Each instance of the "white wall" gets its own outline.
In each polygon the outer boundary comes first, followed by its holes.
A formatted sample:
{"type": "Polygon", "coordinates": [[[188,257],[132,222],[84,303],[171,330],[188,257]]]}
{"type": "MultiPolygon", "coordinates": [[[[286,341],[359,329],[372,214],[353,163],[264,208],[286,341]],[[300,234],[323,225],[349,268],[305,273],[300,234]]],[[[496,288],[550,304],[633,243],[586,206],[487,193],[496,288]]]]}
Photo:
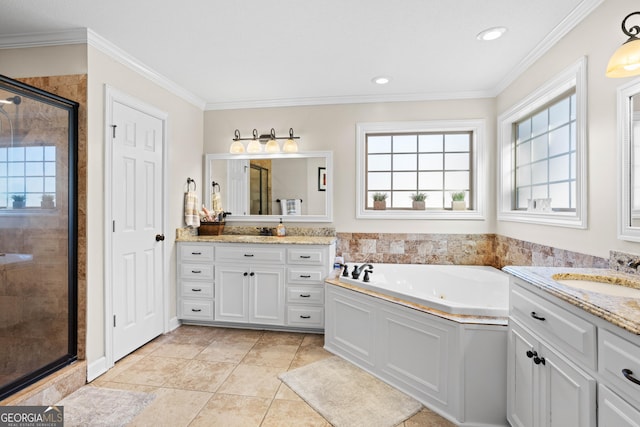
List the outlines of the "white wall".
{"type": "MultiPolygon", "coordinates": [[[[236,128],[248,136],[254,128],[263,133],[274,127],[279,135],[285,135],[291,126],[300,138],[298,144],[301,151],[333,151],[334,175],[334,226],[338,232],[375,232],[430,233],[492,233],[495,226],[494,178],[495,160],[495,112],[493,99],[466,100],[332,105],[299,107],[209,111],[204,113],[204,148],[206,153],[227,153],[236,128]],[[356,152],[355,148],[356,122],[445,120],[449,119],[486,119],[486,143],[490,145],[487,185],[490,201],[487,206],[487,221],[370,220],[355,220],[356,174],[356,152]]],[[[314,187],[317,178],[313,178],[314,187]]]]}
{"type": "Polygon", "coordinates": [[[170,261],[169,283],[170,293],[170,318],[176,317],[176,280],[175,229],[183,226],[183,198],[187,177],[198,179],[202,174],[203,113],[201,109],[151,82],[93,47],[88,47],[88,54],[88,205],[87,209],[88,253],[87,280],[88,284],[87,361],[89,365],[104,355],[104,206],[104,85],[107,84],[160,110],[168,113],[168,193],[169,215],[167,223],[165,244],[170,261]]]}
{"type": "Polygon", "coordinates": [[[519,239],[607,258],[611,249],[640,253],[640,246],[635,243],[624,242],[617,239],[617,177],[618,171],[617,152],[616,103],[616,88],[632,79],[615,79],[605,78],[605,69],[610,56],[626,39],[620,28],[621,21],[628,14],[638,9],[638,0],[607,0],[496,98],[496,107],[498,115],[513,105],[584,55],[588,58],[588,230],[583,230],[501,221],[497,223],[496,233],[519,239]]]}

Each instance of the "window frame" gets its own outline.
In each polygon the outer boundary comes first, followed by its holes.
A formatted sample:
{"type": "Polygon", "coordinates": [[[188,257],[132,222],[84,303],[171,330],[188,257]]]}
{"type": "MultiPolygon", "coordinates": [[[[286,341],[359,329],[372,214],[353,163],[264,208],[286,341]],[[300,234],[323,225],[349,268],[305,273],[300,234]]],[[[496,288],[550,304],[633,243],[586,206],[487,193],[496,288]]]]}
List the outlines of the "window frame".
{"type": "Polygon", "coordinates": [[[444,219],[485,220],[484,200],[486,199],[486,163],[488,159],[486,143],[486,119],[471,119],[469,120],[448,120],[405,122],[390,122],[356,123],[356,218],[363,219],[425,219],[440,220],[444,219]],[[428,132],[472,132],[470,150],[472,158],[470,164],[472,199],[468,202],[475,208],[462,211],[443,209],[414,210],[410,209],[400,209],[378,210],[366,209],[367,194],[366,179],[366,139],[368,134],[393,133],[424,133],[428,132]]]}
{"type": "Polygon", "coordinates": [[[507,110],[498,117],[498,157],[497,220],[508,221],[583,229],[587,229],[587,61],[585,56],[557,75],[521,101],[507,110]],[[576,106],[576,211],[536,212],[517,209],[515,205],[515,124],[533,113],[550,107],[559,96],[575,89],[576,106]]]}

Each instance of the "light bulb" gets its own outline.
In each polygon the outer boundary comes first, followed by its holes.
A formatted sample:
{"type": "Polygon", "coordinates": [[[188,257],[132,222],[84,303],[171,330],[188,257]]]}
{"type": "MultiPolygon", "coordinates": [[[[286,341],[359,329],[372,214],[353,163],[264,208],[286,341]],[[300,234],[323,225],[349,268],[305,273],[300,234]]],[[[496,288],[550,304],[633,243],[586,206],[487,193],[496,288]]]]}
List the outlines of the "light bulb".
{"type": "Polygon", "coordinates": [[[298,146],[295,140],[293,139],[287,139],[282,148],[285,153],[293,153],[298,152],[298,146]]]}
{"type": "Polygon", "coordinates": [[[267,143],[265,147],[265,151],[268,153],[276,153],[280,152],[280,147],[278,142],[274,139],[270,139],[267,143]]]}
{"type": "Polygon", "coordinates": [[[238,139],[231,144],[230,149],[230,153],[235,154],[240,154],[245,152],[245,149],[243,144],[238,139]]]}
{"type": "Polygon", "coordinates": [[[251,140],[247,146],[247,149],[246,149],[248,153],[258,153],[262,151],[262,146],[258,140],[254,139],[255,140],[251,140]]]}

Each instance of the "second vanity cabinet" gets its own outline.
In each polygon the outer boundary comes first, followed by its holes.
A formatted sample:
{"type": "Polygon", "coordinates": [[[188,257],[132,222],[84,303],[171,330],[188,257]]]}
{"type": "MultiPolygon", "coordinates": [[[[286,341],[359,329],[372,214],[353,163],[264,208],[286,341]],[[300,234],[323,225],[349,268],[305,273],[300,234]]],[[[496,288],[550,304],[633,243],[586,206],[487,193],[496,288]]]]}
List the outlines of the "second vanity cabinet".
{"type": "Polygon", "coordinates": [[[640,378],[640,338],[586,312],[513,276],[510,297],[510,308],[508,354],[508,388],[507,417],[512,426],[613,427],[640,426],[640,386],[624,376],[623,369],[640,378]]]}
{"type": "Polygon", "coordinates": [[[335,244],[258,244],[213,242],[201,243],[179,242],[179,266],[179,270],[189,271],[189,257],[193,248],[208,247],[211,253],[209,260],[202,259],[202,263],[208,263],[212,278],[208,280],[210,293],[193,296],[189,291],[191,284],[183,274],[179,274],[179,288],[184,290],[179,294],[180,317],[183,321],[202,324],[260,327],[279,329],[322,331],[324,327],[324,281],[331,271],[335,250],[335,244]],[[190,306],[194,304],[205,304],[209,310],[206,317],[199,311],[193,312],[188,310],[203,310],[200,306],[190,306]]]}

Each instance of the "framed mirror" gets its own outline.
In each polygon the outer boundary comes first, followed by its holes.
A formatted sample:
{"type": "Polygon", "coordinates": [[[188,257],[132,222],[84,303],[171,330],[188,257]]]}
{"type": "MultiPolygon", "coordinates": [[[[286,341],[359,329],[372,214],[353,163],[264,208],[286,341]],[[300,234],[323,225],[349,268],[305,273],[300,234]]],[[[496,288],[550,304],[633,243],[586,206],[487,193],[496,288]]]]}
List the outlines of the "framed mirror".
{"type": "Polygon", "coordinates": [[[618,88],[618,119],[619,159],[621,163],[619,181],[620,185],[619,202],[618,239],[640,242],[640,78],[618,88]]]}
{"type": "Polygon", "coordinates": [[[252,155],[220,154],[205,154],[205,181],[204,196],[205,206],[213,210],[232,212],[227,221],[244,221],[277,222],[282,218],[285,222],[332,222],[333,181],[332,176],[332,152],[310,152],[252,155]]]}

